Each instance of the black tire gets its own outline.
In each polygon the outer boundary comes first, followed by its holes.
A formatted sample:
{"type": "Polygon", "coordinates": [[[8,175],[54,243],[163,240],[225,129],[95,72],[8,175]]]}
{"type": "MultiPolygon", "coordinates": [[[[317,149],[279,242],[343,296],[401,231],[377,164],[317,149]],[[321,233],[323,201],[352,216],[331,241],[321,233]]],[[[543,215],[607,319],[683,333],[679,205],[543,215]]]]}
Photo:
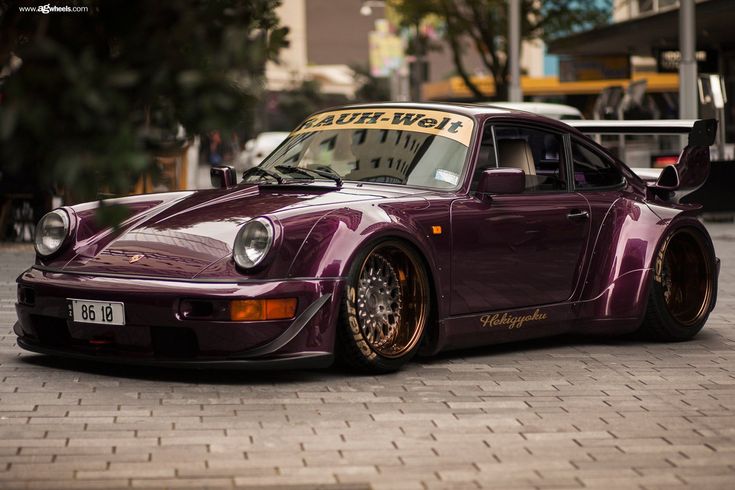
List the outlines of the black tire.
{"type": "Polygon", "coordinates": [[[336,347],[337,357],[343,364],[360,371],[375,374],[396,371],[413,358],[417,351],[427,327],[431,305],[431,297],[428,276],[423,260],[411,246],[404,242],[396,240],[384,240],[367,247],[357,255],[351,266],[341,305],[336,347]]]}
{"type": "Polygon", "coordinates": [[[683,341],[693,338],[704,326],[716,300],[715,266],[715,256],[711,241],[695,228],[681,228],[669,234],[662,243],[654,259],[654,269],[650,287],[646,313],[640,332],[645,337],[653,340],[670,342],[683,341]]]}

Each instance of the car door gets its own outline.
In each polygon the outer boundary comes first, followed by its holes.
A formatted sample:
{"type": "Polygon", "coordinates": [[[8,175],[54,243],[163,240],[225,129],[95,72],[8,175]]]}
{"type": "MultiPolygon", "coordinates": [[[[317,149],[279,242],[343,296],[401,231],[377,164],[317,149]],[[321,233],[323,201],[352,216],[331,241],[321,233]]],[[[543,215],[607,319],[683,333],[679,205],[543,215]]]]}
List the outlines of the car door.
{"type": "Polygon", "coordinates": [[[494,167],[514,167],[523,169],[526,174],[526,189],[522,194],[482,196],[473,194],[454,200],[451,211],[452,231],[452,316],[557,303],[569,300],[577,285],[590,233],[590,210],[587,199],[574,191],[569,177],[571,173],[567,152],[569,136],[541,126],[526,127],[501,124],[484,128],[474,179],[478,179],[483,169],[494,167]]]}

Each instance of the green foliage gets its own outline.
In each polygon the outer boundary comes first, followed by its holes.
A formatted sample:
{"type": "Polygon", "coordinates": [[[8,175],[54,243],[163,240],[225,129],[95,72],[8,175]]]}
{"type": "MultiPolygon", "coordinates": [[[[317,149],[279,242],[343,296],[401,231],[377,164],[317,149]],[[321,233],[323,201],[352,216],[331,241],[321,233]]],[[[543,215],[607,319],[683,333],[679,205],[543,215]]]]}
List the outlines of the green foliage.
{"type": "Polygon", "coordinates": [[[355,93],[355,100],[362,102],[370,102],[387,101],[391,98],[389,82],[388,78],[376,77],[372,75],[369,68],[363,65],[354,65],[350,67],[354,72],[359,85],[355,93]]]}
{"type": "Polygon", "coordinates": [[[319,80],[306,79],[298,82],[294,80],[294,85],[291,89],[270,93],[270,109],[267,113],[267,124],[264,130],[271,131],[290,131],[305,120],[312,113],[331,107],[348,103],[348,99],[343,94],[336,94],[324,93],[319,80]]]}
{"type": "MultiPolygon", "coordinates": [[[[436,15],[443,21],[445,28],[444,38],[451,49],[453,61],[456,69],[476,98],[481,99],[486,98],[472,81],[462,54],[469,49],[478,53],[484,67],[491,74],[496,86],[496,99],[503,100],[507,97],[508,74],[507,49],[508,0],[389,0],[391,6],[396,12],[405,26],[413,26],[422,19],[436,15]]],[[[605,24],[610,20],[612,0],[521,0],[521,35],[523,39],[550,39],[605,24]]]]}
{"type": "Polygon", "coordinates": [[[72,190],[76,199],[91,199],[102,189],[115,194],[127,192],[141,174],[153,167],[154,157],[179,152],[182,146],[179,124],[189,136],[215,129],[226,131],[251,125],[252,111],[261,88],[265,61],[275,59],[288,31],[279,26],[274,10],[279,0],[201,0],[158,2],[139,0],[67,0],[66,5],[90,7],[87,13],[21,13],[16,2],[0,1],[0,67],[6,65],[12,53],[22,59],[22,66],[5,81],[0,109],[0,157],[3,167],[22,169],[38,176],[38,186],[59,185],[72,190]]]}
{"type": "Polygon", "coordinates": [[[282,92],[277,97],[277,106],[278,120],[273,122],[271,129],[283,131],[290,131],[304,120],[309,115],[323,108],[325,104],[324,96],[322,94],[319,82],[315,80],[304,80],[293,88],[282,92]]]}

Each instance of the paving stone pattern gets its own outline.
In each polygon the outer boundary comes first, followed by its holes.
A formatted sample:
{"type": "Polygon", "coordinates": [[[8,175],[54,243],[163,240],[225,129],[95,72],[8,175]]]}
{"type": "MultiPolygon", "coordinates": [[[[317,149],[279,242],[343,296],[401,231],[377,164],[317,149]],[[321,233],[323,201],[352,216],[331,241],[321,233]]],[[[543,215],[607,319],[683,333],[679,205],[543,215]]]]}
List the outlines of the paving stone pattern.
{"type": "Polygon", "coordinates": [[[378,377],[358,376],[338,370],[275,373],[207,372],[105,366],[54,359],[20,351],[13,335],[15,278],[32,260],[31,248],[7,245],[0,248],[0,488],[231,488],[327,489],[622,488],[735,488],[735,224],[710,226],[723,265],[717,307],[704,331],[693,342],[660,344],[632,340],[567,337],[443,354],[431,361],[417,362],[397,374],[378,377]]]}

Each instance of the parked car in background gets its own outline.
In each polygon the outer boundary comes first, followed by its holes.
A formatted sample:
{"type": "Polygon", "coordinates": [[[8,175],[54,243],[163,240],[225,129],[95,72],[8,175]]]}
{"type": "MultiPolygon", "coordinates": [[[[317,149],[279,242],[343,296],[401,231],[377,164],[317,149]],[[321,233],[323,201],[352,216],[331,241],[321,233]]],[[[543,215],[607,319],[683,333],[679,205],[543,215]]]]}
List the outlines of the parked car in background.
{"type": "Polygon", "coordinates": [[[243,150],[238,157],[235,167],[238,173],[258,165],[284,141],[288,136],[289,132],[262,132],[253,139],[247,141],[243,150]]]}
{"type": "Polygon", "coordinates": [[[584,119],[582,113],[574,107],[568,105],[553,103],[531,102],[508,102],[503,101],[499,102],[490,102],[488,105],[502,108],[529,112],[558,120],[575,120],[584,119]]]}
{"type": "MultiPolygon", "coordinates": [[[[348,106],[314,114],[292,131],[285,142],[260,165],[249,169],[239,182],[232,167],[212,167],[214,189],[132,196],[107,203],[128,205],[131,215],[117,228],[101,228],[94,216],[99,202],[59,208],[42,218],[36,231],[36,262],[18,278],[18,322],[14,328],[20,348],[47,354],[124,363],[209,367],[314,367],[330,365],[335,358],[371,374],[397,370],[415,355],[566,333],[617,335],[638,331],[663,342],[690,339],[703,328],[716,302],[719,265],[709,234],[698,218],[700,206],[681,203],[679,198],[703,185],[710,170],[709,151],[716,131],[716,120],[633,122],[668,132],[690,133],[677,164],[665,168],[656,182],[648,184],[582,131],[600,131],[595,127],[575,127],[538,115],[482,105],[386,103],[348,106]]],[[[634,127],[617,126],[622,133],[634,127]]]]}

